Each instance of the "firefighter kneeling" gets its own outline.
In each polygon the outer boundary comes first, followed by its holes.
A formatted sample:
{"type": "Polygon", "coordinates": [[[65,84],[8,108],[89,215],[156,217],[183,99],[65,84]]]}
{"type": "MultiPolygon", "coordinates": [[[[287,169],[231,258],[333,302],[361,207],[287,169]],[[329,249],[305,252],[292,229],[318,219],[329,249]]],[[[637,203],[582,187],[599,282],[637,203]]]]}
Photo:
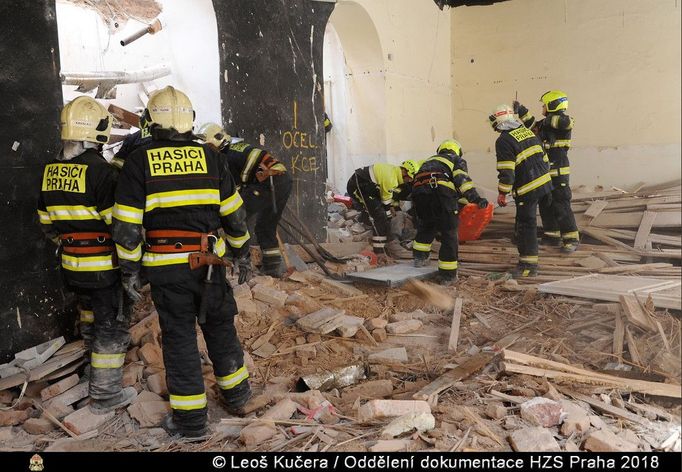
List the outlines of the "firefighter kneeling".
{"type": "Polygon", "coordinates": [[[234,325],[234,316],[237,310],[231,287],[227,284],[222,256],[226,253],[226,240],[239,268],[239,284],[250,276],[251,266],[248,248],[249,237],[241,198],[221,157],[210,147],[193,141],[194,112],[188,96],[172,87],[167,87],[151,95],[145,112],[152,138],[151,144],[130,153],[120,177],[116,193],[113,234],[123,274],[123,286],[133,297],[140,286],[140,269],[151,284],[152,299],[158,312],[162,334],[164,363],[172,413],[161,424],[168,433],[194,437],[203,436],[207,431],[207,401],[195,329],[197,318],[205,339],[223,401],[229,413],[238,414],[250,396],[249,375],[244,364],[243,353],[234,325]],[[186,161],[167,170],[154,164],[168,156],[176,165],[180,159],[186,161]],[[143,223],[147,241],[142,239],[143,223]],[[217,233],[222,228],[225,240],[217,233]]]}

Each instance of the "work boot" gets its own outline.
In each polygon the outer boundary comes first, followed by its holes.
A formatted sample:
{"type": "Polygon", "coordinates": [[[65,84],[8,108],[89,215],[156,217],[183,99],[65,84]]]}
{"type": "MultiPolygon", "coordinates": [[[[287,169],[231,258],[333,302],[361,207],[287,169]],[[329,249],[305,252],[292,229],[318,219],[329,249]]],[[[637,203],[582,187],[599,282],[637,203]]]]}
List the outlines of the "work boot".
{"type": "Polygon", "coordinates": [[[232,389],[227,399],[223,390],[218,398],[221,405],[230,415],[242,417],[245,415],[244,407],[252,397],[252,394],[250,386],[247,381],[232,389]]]}
{"type": "Polygon", "coordinates": [[[436,276],[436,280],[440,285],[445,286],[451,286],[456,284],[458,280],[457,270],[450,270],[448,271],[439,271],[438,275],[436,276]]]}
{"type": "Polygon", "coordinates": [[[129,405],[137,396],[137,391],[133,386],[125,388],[109,399],[97,400],[94,399],[90,402],[89,407],[91,412],[98,415],[102,415],[121,407],[129,405]]]}
{"type": "Polygon", "coordinates": [[[576,251],[579,245],[579,241],[575,240],[566,240],[568,241],[564,241],[561,247],[560,252],[567,254],[572,253],[576,251]]]}
{"type": "Polygon", "coordinates": [[[407,259],[412,258],[412,252],[404,248],[397,239],[394,239],[387,242],[386,249],[388,255],[395,259],[407,259]]]}
{"type": "Polygon", "coordinates": [[[537,265],[535,265],[520,263],[512,272],[512,277],[515,279],[530,277],[536,277],[538,273],[537,265]]]}
{"type": "Polygon", "coordinates": [[[187,428],[177,424],[173,418],[173,412],[167,414],[162,421],[161,426],[170,437],[175,437],[200,438],[208,434],[208,428],[206,424],[199,428],[187,428]]]}
{"type": "Polygon", "coordinates": [[[413,263],[414,267],[419,268],[428,266],[430,261],[429,258],[430,254],[419,251],[413,251],[414,258],[413,263]]]}
{"type": "Polygon", "coordinates": [[[264,258],[262,263],[261,272],[266,275],[276,278],[280,278],[286,274],[286,268],[283,263],[281,258],[270,260],[264,258]]]}

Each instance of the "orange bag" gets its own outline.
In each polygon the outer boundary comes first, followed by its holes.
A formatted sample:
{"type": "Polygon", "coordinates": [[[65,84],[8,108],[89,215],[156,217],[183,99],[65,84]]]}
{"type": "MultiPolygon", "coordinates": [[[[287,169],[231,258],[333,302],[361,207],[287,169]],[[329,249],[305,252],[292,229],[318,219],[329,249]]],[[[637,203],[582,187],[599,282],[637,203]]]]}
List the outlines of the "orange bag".
{"type": "Polygon", "coordinates": [[[482,209],[475,204],[469,203],[459,212],[459,221],[458,234],[460,242],[470,241],[479,239],[486,226],[491,222],[493,215],[493,204],[489,203],[487,207],[482,209]]]}

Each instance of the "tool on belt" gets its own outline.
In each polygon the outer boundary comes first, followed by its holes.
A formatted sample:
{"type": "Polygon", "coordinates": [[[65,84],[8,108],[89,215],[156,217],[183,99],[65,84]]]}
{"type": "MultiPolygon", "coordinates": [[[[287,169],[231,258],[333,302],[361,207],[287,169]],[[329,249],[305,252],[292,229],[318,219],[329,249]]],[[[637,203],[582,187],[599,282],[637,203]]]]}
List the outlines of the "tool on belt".
{"type": "Polygon", "coordinates": [[[198,317],[199,324],[205,324],[208,305],[208,298],[209,287],[220,282],[213,279],[213,269],[216,265],[220,266],[231,267],[231,263],[225,260],[217,254],[218,235],[214,232],[204,233],[189,231],[171,230],[151,230],[146,233],[146,242],[145,249],[150,252],[163,253],[191,252],[188,256],[188,262],[191,270],[195,270],[208,265],[198,317]]]}
{"type": "Polygon", "coordinates": [[[108,254],[114,252],[114,244],[110,234],[102,232],[78,232],[74,233],[69,233],[61,234],[59,238],[60,242],[61,251],[66,254],[71,255],[99,255],[108,254]]]}
{"type": "Polygon", "coordinates": [[[257,181],[261,183],[275,175],[279,175],[285,173],[284,167],[282,163],[273,157],[269,154],[265,154],[258,164],[258,166],[255,175],[257,181]]]}

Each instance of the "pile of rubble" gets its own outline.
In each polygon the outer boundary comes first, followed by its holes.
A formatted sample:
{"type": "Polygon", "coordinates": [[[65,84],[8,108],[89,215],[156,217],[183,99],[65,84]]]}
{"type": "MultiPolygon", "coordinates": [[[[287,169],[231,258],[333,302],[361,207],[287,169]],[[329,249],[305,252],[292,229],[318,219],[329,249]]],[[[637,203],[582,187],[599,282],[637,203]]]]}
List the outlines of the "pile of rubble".
{"type": "Polygon", "coordinates": [[[327,226],[327,242],[336,243],[367,241],[371,239],[372,233],[372,229],[371,224],[363,224],[360,220],[361,212],[355,209],[349,207],[342,203],[334,202],[328,203],[327,226]]]}
{"type": "MultiPolygon", "coordinates": [[[[506,282],[471,276],[450,289],[418,281],[399,289],[346,285],[311,270],[295,273],[283,280],[257,276],[247,285],[233,285],[239,313],[235,321],[243,346],[254,394],[243,418],[229,417],[218,404],[214,377],[202,335],[198,335],[208,395],[211,435],[199,442],[171,439],[157,426],[169,410],[157,315],[149,300],[137,307],[136,321],[131,329],[132,341],[124,369],[124,384],[134,386],[140,394],[131,406],[94,419],[87,413],[87,380],[71,372],[62,376],[29,382],[23,397],[11,410],[0,411],[0,436],[3,450],[158,450],[343,451],[348,450],[529,451],[588,450],[593,451],[680,450],[679,332],[680,320],[665,310],[655,310],[652,316],[666,334],[671,356],[669,371],[611,368],[614,357],[600,330],[611,330],[606,314],[589,302],[542,294],[533,289],[515,290],[506,282]]],[[[17,403],[21,384],[0,392],[0,403],[17,403]]],[[[620,366],[634,363],[621,355],[620,366]]]]}

